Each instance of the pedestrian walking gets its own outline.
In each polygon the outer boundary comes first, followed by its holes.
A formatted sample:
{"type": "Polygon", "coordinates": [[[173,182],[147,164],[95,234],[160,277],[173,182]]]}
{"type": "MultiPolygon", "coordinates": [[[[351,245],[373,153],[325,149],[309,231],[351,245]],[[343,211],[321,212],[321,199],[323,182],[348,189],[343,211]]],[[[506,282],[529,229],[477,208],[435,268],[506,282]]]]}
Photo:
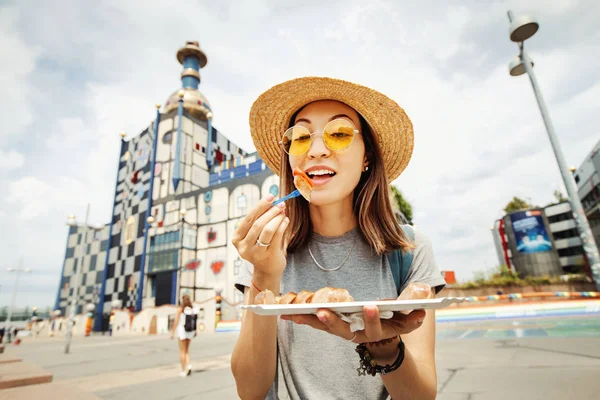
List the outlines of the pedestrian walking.
{"type": "Polygon", "coordinates": [[[177,336],[179,344],[179,352],[181,367],[181,371],[178,376],[185,377],[191,374],[192,370],[190,359],[189,348],[191,341],[196,335],[198,310],[193,305],[188,294],[182,296],[181,304],[177,311],[171,334],[171,339],[177,336]]]}
{"type": "MultiPolygon", "coordinates": [[[[303,188],[313,189],[309,196],[295,198],[273,207],[274,195],[268,195],[243,219],[231,240],[246,263],[236,278],[236,287],[245,293],[245,304],[254,304],[256,295],[266,298],[267,288],[282,300],[302,291],[315,292],[322,288],[334,288],[357,301],[400,298],[431,297],[445,286],[445,282],[436,263],[430,241],[421,231],[399,224],[390,201],[389,186],[408,165],[413,149],[413,126],[405,111],[394,101],[375,90],[339,79],[308,77],[284,82],[263,93],[252,106],[249,119],[252,137],[259,156],[280,179],[280,196],[295,191],[294,177],[307,175],[303,188]],[[409,260],[404,280],[397,275],[398,257],[409,260]]],[[[244,312],[239,339],[232,354],[231,367],[241,399],[385,399],[389,398],[432,399],[436,397],[437,385],[435,358],[435,316],[432,310],[415,310],[407,314],[395,313],[388,319],[382,319],[377,305],[363,308],[363,325],[359,328],[344,321],[337,314],[325,309],[318,310],[316,315],[260,316],[248,311],[244,312]]]]}

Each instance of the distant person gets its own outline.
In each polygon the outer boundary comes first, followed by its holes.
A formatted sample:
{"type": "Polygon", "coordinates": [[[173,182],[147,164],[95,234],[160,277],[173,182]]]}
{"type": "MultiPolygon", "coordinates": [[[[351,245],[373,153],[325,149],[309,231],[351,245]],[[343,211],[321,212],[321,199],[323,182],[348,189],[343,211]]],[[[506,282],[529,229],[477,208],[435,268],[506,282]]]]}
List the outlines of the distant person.
{"type": "Polygon", "coordinates": [[[181,302],[181,306],[178,308],[171,335],[172,340],[176,334],[179,341],[180,358],[181,368],[180,377],[185,377],[191,374],[192,367],[190,361],[189,348],[191,340],[196,336],[196,325],[198,313],[198,310],[194,308],[189,295],[183,295],[181,302]]]}
{"type": "Polygon", "coordinates": [[[6,329],[3,327],[1,328],[0,329],[0,343],[4,342],[3,341],[3,340],[5,333],[6,329]]]}

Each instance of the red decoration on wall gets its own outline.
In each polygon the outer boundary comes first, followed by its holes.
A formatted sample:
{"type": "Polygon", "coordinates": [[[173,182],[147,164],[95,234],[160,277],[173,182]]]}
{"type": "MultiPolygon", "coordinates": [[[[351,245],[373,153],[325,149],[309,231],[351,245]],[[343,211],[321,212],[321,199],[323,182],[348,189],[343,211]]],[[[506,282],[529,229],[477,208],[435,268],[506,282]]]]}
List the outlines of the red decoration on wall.
{"type": "Polygon", "coordinates": [[[132,175],[131,181],[133,184],[137,184],[139,180],[138,174],[139,176],[140,171],[138,170],[139,171],[135,171],[132,175]]]}
{"type": "Polygon", "coordinates": [[[200,267],[201,263],[201,260],[192,260],[185,264],[184,269],[192,271],[195,270],[200,267]]]}
{"type": "Polygon", "coordinates": [[[222,261],[216,261],[211,264],[211,269],[215,275],[219,274],[222,269],[224,266],[224,262],[222,261]]]}
{"type": "Polygon", "coordinates": [[[215,161],[216,163],[220,163],[224,161],[225,157],[223,153],[219,150],[215,150],[215,161]]]}
{"type": "Polygon", "coordinates": [[[216,240],[217,236],[217,232],[210,228],[210,229],[207,233],[207,242],[210,243],[214,242],[216,240]]]}

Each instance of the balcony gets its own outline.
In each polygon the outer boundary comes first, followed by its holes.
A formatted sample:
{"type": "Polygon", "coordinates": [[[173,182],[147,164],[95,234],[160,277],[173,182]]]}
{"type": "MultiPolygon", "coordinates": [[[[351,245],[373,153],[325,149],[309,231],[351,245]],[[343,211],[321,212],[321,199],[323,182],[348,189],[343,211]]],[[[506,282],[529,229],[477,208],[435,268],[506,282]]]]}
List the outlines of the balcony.
{"type": "Polygon", "coordinates": [[[583,255],[576,255],[574,256],[560,257],[560,262],[562,267],[571,266],[581,266],[585,265],[585,259],[583,255]]]}
{"type": "Polygon", "coordinates": [[[576,228],[576,224],[574,220],[570,220],[562,221],[550,224],[550,231],[554,233],[563,231],[576,228]]]}
{"type": "Polygon", "coordinates": [[[559,204],[547,207],[544,210],[545,214],[549,217],[556,215],[562,214],[570,211],[571,209],[570,205],[568,202],[564,202],[559,204]]]}
{"type": "Polygon", "coordinates": [[[581,238],[577,236],[571,238],[555,240],[555,245],[558,250],[572,247],[581,246],[582,244],[581,238]]]}

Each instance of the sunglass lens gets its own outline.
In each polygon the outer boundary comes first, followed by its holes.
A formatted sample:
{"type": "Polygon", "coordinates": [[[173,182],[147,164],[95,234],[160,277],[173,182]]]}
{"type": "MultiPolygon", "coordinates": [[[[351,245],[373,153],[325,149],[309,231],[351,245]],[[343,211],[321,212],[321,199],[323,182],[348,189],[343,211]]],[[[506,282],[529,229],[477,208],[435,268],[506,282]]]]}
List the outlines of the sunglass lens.
{"type": "Polygon", "coordinates": [[[310,146],[311,140],[311,136],[309,131],[305,127],[299,126],[295,126],[288,129],[283,136],[282,143],[283,148],[285,152],[292,156],[298,156],[303,154],[307,152],[310,146]]]}
{"type": "Polygon", "coordinates": [[[336,119],[328,124],[325,128],[324,135],[324,141],[329,148],[335,151],[346,149],[352,143],[354,136],[354,126],[348,121],[341,119],[336,119]]]}

